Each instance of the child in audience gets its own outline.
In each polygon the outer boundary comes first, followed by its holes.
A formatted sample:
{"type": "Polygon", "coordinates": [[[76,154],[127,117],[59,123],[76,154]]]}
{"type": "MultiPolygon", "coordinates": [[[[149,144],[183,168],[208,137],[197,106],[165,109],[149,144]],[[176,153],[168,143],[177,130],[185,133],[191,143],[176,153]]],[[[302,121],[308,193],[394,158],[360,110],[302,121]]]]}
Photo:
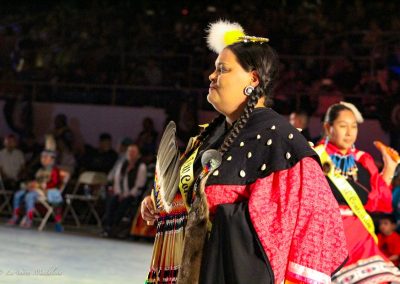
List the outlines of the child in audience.
{"type": "Polygon", "coordinates": [[[378,244],[381,251],[397,266],[399,266],[400,246],[400,235],[396,231],[396,221],[393,215],[388,214],[381,217],[379,221],[379,225],[378,244]]]}
{"type": "MultiPolygon", "coordinates": [[[[21,201],[24,200],[25,204],[26,213],[20,224],[21,227],[30,228],[32,225],[35,204],[39,197],[43,196],[47,196],[49,202],[56,203],[62,203],[62,198],[60,193],[57,199],[54,193],[57,193],[60,187],[62,182],[59,169],[53,164],[55,164],[56,152],[49,150],[44,150],[41,154],[41,163],[42,167],[36,172],[35,179],[26,183],[23,189],[21,189],[15,193],[13,200],[13,215],[8,222],[9,225],[13,225],[17,224],[19,218],[21,201]],[[51,199],[49,197],[51,192],[51,199]]],[[[55,213],[56,231],[62,231],[61,220],[61,208],[56,208],[55,213]]]]}

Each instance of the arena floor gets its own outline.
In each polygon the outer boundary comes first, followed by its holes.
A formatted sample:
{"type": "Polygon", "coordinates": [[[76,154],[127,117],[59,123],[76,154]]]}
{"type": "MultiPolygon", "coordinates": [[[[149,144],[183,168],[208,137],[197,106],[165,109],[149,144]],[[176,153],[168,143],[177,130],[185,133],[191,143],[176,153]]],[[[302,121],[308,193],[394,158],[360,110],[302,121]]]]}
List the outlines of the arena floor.
{"type": "Polygon", "coordinates": [[[32,229],[28,230],[0,225],[0,283],[5,284],[19,283],[24,284],[46,283],[85,284],[94,283],[98,284],[125,283],[144,283],[147,272],[153,246],[149,243],[140,242],[111,240],[68,233],[40,232],[32,229]]]}

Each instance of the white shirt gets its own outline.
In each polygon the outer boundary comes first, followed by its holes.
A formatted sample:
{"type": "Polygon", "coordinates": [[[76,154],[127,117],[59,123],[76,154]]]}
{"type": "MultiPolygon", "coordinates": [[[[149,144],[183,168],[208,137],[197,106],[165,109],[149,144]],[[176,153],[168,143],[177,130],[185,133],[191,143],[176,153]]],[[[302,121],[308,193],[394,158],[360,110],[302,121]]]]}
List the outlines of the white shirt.
{"type": "Polygon", "coordinates": [[[0,151],[0,169],[1,167],[3,173],[9,178],[14,180],[18,180],[18,175],[25,163],[23,152],[17,149],[12,150],[11,152],[4,148],[4,149],[0,151]]]}
{"type": "Polygon", "coordinates": [[[129,188],[128,183],[127,174],[123,177],[121,177],[121,170],[124,163],[120,163],[117,167],[116,170],[116,174],[114,178],[114,192],[118,194],[124,192],[129,192],[133,197],[137,197],[141,194],[140,189],[141,188],[145,186],[147,178],[147,168],[145,164],[144,163],[140,163],[138,169],[136,177],[134,186],[131,188],[129,188]],[[123,178],[123,188],[121,188],[120,183],[120,179],[123,178]]]}

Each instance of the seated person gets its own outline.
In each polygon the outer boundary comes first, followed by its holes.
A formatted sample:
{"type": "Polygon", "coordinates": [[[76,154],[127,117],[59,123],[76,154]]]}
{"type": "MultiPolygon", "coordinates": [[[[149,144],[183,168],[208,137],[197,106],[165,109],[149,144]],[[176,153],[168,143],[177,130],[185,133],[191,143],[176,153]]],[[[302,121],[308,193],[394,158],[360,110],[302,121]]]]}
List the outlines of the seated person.
{"type": "Polygon", "coordinates": [[[309,118],[308,113],[302,110],[295,110],[290,114],[289,118],[290,124],[299,130],[300,130],[303,135],[306,139],[307,141],[311,141],[312,140],[309,132],[309,128],[308,126],[309,122],[309,118]]]}
{"type": "MultiPolygon", "coordinates": [[[[29,228],[32,226],[32,222],[36,200],[37,201],[40,196],[47,196],[49,202],[54,203],[61,203],[62,199],[61,194],[56,194],[62,183],[59,170],[55,165],[56,152],[45,149],[41,154],[41,163],[42,167],[36,172],[35,179],[24,184],[24,188],[16,192],[13,199],[13,215],[8,222],[9,225],[13,225],[17,224],[19,218],[21,201],[24,199],[25,203],[26,214],[19,225],[22,227],[29,228]]],[[[61,220],[61,208],[55,208],[56,231],[62,231],[61,220]]]]}
{"type": "Polygon", "coordinates": [[[88,169],[88,170],[101,172],[108,173],[112,168],[118,158],[118,154],[112,148],[112,138],[110,134],[106,133],[102,133],[99,137],[99,147],[95,151],[90,159],[90,163],[88,169]]]}
{"type": "Polygon", "coordinates": [[[15,135],[8,135],[4,140],[4,148],[0,152],[0,174],[5,187],[5,189],[12,190],[16,190],[18,187],[18,181],[25,164],[24,157],[22,151],[17,148],[17,141],[15,135]]]}
{"type": "Polygon", "coordinates": [[[386,214],[380,218],[379,223],[379,227],[378,242],[380,250],[396,265],[394,266],[399,266],[400,261],[400,235],[395,231],[396,227],[396,222],[394,216],[390,214],[386,214]]]}
{"type": "Polygon", "coordinates": [[[115,171],[112,181],[112,188],[108,193],[106,200],[106,209],[104,221],[104,230],[102,234],[103,236],[107,237],[111,235],[115,226],[117,226],[130,206],[138,206],[141,200],[142,195],[146,185],[147,173],[146,165],[140,160],[140,151],[137,145],[134,144],[128,147],[126,154],[127,159],[123,163],[119,163],[115,171]]]}
{"type": "Polygon", "coordinates": [[[156,152],[156,148],[158,133],[155,129],[153,120],[149,117],[145,117],[142,123],[143,127],[136,140],[141,152],[144,157],[150,156],[150,157],[154,156],[156,152]]]}
{"type": "Polygon", "coordinates": [[[119,167],[120,163],[123,163],[127,158],[126,152],[128,147],[133,144],[134,144],[132,139],[128,137],[126,137],[120,141],[118,148],[118,160],[114,163],[113,167],[110,171],[107,176],[107,180],[111,182],[115,174],[116,169],[119,167]]]}

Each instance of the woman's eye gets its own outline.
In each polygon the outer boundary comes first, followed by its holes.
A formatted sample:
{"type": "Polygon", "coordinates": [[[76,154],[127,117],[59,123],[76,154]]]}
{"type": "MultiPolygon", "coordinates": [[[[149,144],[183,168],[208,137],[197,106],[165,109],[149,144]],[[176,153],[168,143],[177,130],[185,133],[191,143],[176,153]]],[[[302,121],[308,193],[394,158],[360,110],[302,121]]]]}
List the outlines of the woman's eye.
{"type": "Polygon", "coordinates": [[[218,67],[218,72],[223,73],[225,73],[227,70],[225,67],[221,66],[218,67]]]}

